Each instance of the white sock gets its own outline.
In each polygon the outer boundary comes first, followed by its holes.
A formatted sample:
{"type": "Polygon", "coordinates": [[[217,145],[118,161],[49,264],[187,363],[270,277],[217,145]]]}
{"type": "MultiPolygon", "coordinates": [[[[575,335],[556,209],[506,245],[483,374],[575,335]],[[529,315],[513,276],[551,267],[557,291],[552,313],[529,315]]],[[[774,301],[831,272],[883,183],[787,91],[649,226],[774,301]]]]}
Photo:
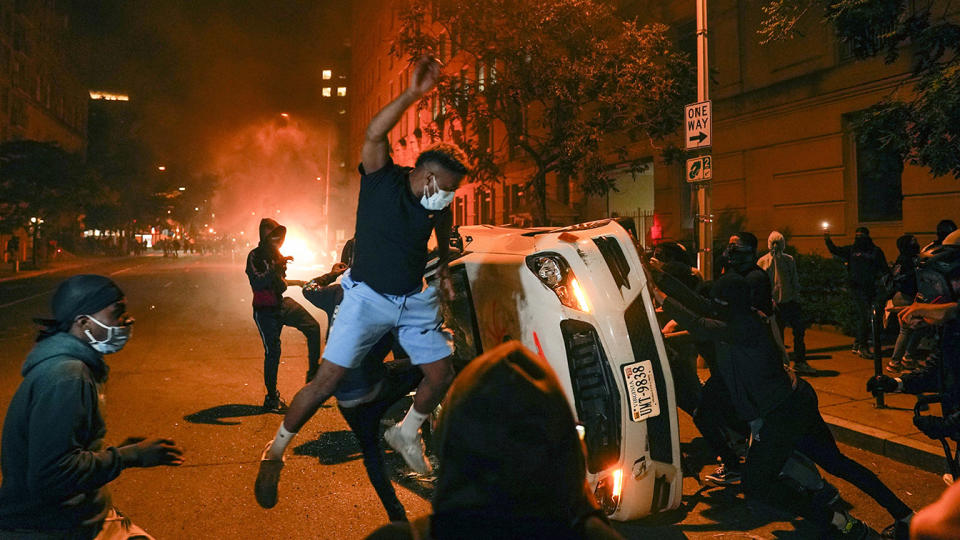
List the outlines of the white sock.
{"type": "Polygon", "coordinates": [[[287,431],[282,422],[277,432],[270,448],[267,452],[267,458],[273,460],[282,460],[284,451],[293,438],[298,433],[287,431]]]}
{"type": "Polygon", "coordinates": [[[408,439],[415,438],[422,424],[429,416],[429,414],[424,414],[416,411],[414,406],[411,406],[400,425],[400,433],[403,438],[408,439]]]}

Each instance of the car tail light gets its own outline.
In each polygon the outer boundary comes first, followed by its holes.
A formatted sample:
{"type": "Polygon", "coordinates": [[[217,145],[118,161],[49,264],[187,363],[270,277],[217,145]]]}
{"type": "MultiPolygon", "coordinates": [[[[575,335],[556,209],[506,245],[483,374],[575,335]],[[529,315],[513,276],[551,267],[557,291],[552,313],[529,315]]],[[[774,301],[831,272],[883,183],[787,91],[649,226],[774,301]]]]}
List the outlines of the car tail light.
{"type": "Polygon", "coordinates": [[[623,474],[622,469],[616,468],[616,469],[605,471],[601,477],[594,492],[595,497],[599,505],[607,515],[613,514],[619,506],[621,499],[623,474]]]}
{"type": "Polygon", "coordinates": [[[563,305],[584,312],[590,312],[588,300],[586,295],[566,261],[561,255],[553,253],[542,253],[526,256],[527,267],[539,278],[541,282],[555,293],[563,305]]]}

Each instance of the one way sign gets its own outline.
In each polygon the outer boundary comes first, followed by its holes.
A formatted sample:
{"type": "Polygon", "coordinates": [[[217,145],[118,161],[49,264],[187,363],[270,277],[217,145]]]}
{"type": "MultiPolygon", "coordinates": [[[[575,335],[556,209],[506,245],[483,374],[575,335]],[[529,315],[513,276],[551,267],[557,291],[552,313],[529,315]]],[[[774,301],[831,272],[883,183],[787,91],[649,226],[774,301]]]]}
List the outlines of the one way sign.
{"type": "Polygon", "coordinates": [[[712,107],[710,99],[706,101],[685,105],[685,149],[690,150],[713,146],[711,138],[712,132],[711,111],[712,107]]]}

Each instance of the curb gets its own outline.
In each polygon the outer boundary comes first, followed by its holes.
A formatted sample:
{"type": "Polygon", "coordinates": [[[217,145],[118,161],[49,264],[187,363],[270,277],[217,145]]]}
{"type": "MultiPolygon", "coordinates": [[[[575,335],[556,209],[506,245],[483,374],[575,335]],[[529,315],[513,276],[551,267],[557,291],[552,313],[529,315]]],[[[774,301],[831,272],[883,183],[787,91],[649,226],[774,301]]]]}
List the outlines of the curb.
{"type": "Polygon", "coordinates": [[[55,272],[65,271],[79,267],[86,266],[87,264],[79,262],[77,263],[72,263],[62,266],[55,267],[38,270],[32,270],[22,271],[12,275],[4,277],[0,277],[0,282],[4,282],[30,278],[55,272]]]}
{"type": "Polygon", "coordinates": [[[821,414],[837,441],[848,445],[853,446],[938,475],[942,474],[947,470],[946,459],[942,448],[938,445],[920,441],[830,415],[821,414]]]}

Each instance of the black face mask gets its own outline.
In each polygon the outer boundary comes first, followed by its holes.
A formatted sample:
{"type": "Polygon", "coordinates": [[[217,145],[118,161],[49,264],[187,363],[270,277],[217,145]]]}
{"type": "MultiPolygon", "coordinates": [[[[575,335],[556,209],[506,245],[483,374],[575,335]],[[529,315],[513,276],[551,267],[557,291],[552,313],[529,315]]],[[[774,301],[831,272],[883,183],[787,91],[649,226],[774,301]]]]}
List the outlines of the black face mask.
{"type": "Polygon", "coordinates": [[[872,241],[870,237],[864,236],[855,237],[853,245],[855,249],[860,250],[870,249],[873,245],[872,241]]]}
{"type": "Polygon", "coordinates": [[[738,270],[745,270],[750,268],[755,262],[755,255],[753,250],[749,247],[736,244],[728,244],[724,254],[730,266],[738,270]]]}

